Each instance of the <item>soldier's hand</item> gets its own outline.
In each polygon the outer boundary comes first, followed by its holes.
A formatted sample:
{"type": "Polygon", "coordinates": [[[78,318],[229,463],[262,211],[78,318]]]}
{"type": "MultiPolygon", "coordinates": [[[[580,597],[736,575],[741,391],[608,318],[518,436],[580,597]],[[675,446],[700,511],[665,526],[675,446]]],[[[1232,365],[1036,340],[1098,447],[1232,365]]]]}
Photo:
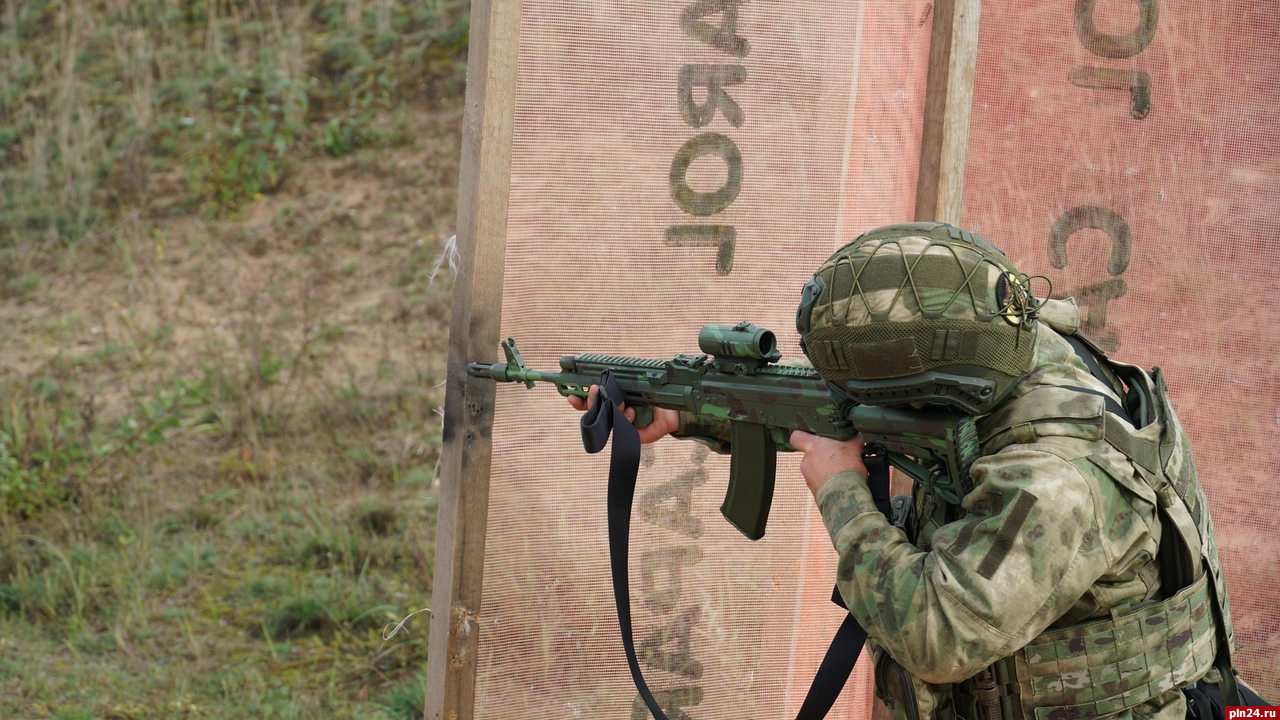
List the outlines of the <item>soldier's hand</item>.
{"type": "MultiPolygon", "coordinates": [[[[637,427],[641,443],[646,444],[655,442],[678,429],[679,425],[679,413],[672,409],[653,407],[653,422],[643,427],[637,427]]],[[[568,396],[569,404],[579,411],[586,411],[594,402],[598,393],[598,385],[592,385],[589,391],[589,396],[585,399],[575,396],[568,396]]],[[[629,421],[634,422],[636,413],[634,409],[622,404],[623,412],[629,421]]]]}
{"type": "Polygon", "coordinates": [[[791,433],[790,440],[792,446],[804,453],[800,468],[809,489],[815,496],[823,483],[835,474],[847,470],[854,470],[866,476],[867,470],[862,459],[864,443],[860,434],[845,442],[821,437],[798,430],[791,433]]]}

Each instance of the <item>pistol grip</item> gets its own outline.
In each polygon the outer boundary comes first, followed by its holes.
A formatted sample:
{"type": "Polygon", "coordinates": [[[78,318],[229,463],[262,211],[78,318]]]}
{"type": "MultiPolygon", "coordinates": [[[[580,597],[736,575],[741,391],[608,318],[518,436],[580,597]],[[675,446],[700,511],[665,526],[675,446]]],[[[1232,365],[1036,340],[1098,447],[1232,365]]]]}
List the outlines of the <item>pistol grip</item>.
{"type": "Polygon", "coordinates": [[[773,497],[775,483],[777,446],[766,426],[734,421],[731,424],[731,459],[730,476],[724,503],[721,510],[726,519],[751,540],[758,540],[764,535],[773,497]]]}

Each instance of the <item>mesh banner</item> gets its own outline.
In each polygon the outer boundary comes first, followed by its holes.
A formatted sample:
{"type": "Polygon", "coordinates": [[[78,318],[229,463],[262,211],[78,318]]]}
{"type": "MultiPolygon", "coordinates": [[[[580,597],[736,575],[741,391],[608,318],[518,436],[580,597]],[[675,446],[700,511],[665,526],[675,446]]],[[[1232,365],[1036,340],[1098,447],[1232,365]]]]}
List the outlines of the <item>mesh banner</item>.
{"type": "MultiPolygon", "coordinates": [[[[799,354],[792,315],[803,280],[832,249],[868,227],[911,219],[932,9],[930,2],[735,3],[728,0],[523,1],[503,308],[503,336],[515,337],[530,367],[556,370],[559,355],[593,351],[658,359],[695,351],[701,325],[749,320],[777,332],[784,355],[799,354]]],[[[1271,529],[1280,506],[1267,481],[1280,471],[1269,437],[1280,428],[1280,396],[1273,359],[1280,309],[1265,284],[1279,258],[1280,102],[1274,37],[1280,18],[1266,3],[1229,13],[1214,5],[1125,0],[1024,4],[984,2],[965,202],[965,224],[1004,247],[1026,271],[1051,277],[1058,296],[1073,294],[1086,306],[1091,332],[1123,360],[1165,368],[1179,412],[1197,443],[1200,470],[1219,529],[1245,676],[1271,697],[1280,696],[1280,633],[1273,609],[1280,605],[1280,543],[1271,529]]],[[[719,516],[729,463],[692,442],[665,441],[645,450],[632,527],[631,584],[642,668],[672,719],[793,716],[842,613],[828,602],[835,557],[792,457],[780,457],[777,495],[766,539],[751,544],[719,516]]],[[[582,453],[576,415],[550,387],[505,386],[498,393],[475,711],[479,718],[646,718],[628,674],[612,600],[605,529],[606,456],[582,453]]],[[[871,714],[865,662],[831,717],[864,718],[871,714]]]]}
{"type": "MultiPolygon", "coordinates": [[[[803,281],[847,234],[878,224],[911,219],[930,27],[927,2],[738,3],[721,0],[630,2],[525,0],[522,10],[502,333],[516,339],[529,367],[555,370],[560,355],[592,351],[654,359],[695,352],[701,325],[749,320],[775,331],[785,356],[799,355],[793,315],[803,281]]],[[[647,678],[671,718],[793,717],[842,614],[829,600],[835,556],[793,457],[780,457],[778,486],[767,536],[752,544],[720,516],[729,463],[696,443],[669,440],[645,450],[636,497],[630,560],[636,641],[647,678]]],[[[611,594],[605,516],[607,453],[589,457],[582,450],[575,412],[549,387],[506,386],[498,393],[475,710],[481,718],[639,718],[647,716],[628,673],[611,594]]],[[[870,698],[865,666],[830,717],[868,717],[870,698]]]]}
{"type": "Polygon", "coordinates": [[[1073,295],[1087,308],[1088,331],[1120,360],[1164,369],[1179,414],[1195,442],[1197,464],[1215,520],[1233,608],[1240,673],[1269,699],[1280,699],[1280,535],[1275,532],[1280,503],[1273,481],[1280,473],[1274,438],[1280,427],[1280,392],[1275,355],[1280,342],[1280,306],[1270,285],[1280,259],[1280,64],[1276,51],[1280,11],[1274,3],[1172,3],[1165,0],[1080,0],[1030,4],[1005,0],[983,2],[963,222],[1003,247],[1027,273],[1048,275],[1058,296],[1073,295]]]}

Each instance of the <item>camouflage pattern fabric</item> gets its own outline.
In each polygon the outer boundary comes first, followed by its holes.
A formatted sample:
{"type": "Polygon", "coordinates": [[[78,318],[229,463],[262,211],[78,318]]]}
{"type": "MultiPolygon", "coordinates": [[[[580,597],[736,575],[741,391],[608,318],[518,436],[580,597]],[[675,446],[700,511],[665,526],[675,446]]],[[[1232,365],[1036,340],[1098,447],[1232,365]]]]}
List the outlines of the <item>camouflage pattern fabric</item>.
{"type": "Polygon", "coordinates": [[[907,223],[870,230],[838,250],[819,267],[802,291],[796,320],[805,352],[823,378],[861,402],[872,403],[911,397],[934,402],[947,395],[952,406],[974,413],[985,413],[998,403],[1030,368],[1035,316],[1040,304],[1030,294],[1029,281],[1000,251],[981,237],[944,223],[907,223]],[[968,379],[970,388],[943,390],[936,384],[954,385],[954,376],[968,379]]]}
{"type": "MultiPolygon", "coordinates": [[[[876,654],[887,653],[911,673],[921,718],[933,717],[952,695],[951,687],[1052,632],[1159,597],[1160,575],[1155,560],[1162,532],[1154,493],[1143,493],[1142,470],[1104,438],[1103,397],[1065,388],[1083,388],[1115,397],[1110,388],[1094,378],[1053,326],[1070,333],[1080,322],[1073,303],[1056,302],[1045,314],[1036,333],[1033,368],[994,411],[978,420],[984,455],[971,468],[975,489],[964,498],[957,520],[948,521],[946,506],[920,494],[914,499],[921,524],[915,544],[877,512],[862,476],[850,470],[833,476],[818,490],[817,501],[839,557],[837,583],[849,609],[873,638],[876,654]]],[[[1185,705],[1179,690],[1156,691],[1130,708],[1096,704],[1092,716],[1184,718],[1185,705]]],[[[1175,641],[1203,644],[1213,625],[1201,621],[1175,641]]],[[[1113,679],[1086,675],[1089,688],[1079,688],[1080,701],[1113,679]]],[[[1074,689],[1059,682],[1057,703],[1072,703],[1074,689]]],[[[901,707],[890,706],[896,717],[904,717],[901,707]]]]}

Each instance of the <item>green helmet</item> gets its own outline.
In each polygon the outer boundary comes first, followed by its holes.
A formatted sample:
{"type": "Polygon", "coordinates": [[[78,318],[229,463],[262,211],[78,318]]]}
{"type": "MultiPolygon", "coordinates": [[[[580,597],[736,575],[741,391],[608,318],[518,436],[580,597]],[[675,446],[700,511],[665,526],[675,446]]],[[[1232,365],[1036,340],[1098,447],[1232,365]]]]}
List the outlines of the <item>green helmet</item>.
{"type": "Polygon", "coordinates": [[[805,285],[796,318],[802,349],[832,390],[866,404],[894,405],[919,402],[944,404],[974,414],[988,413],[1030,369],[1039,304],[1030,291],[1028,279],[990,242],[972,233],[943,223],[910,223],[882,227],[863,234],[834,253],[805,285]]]}

